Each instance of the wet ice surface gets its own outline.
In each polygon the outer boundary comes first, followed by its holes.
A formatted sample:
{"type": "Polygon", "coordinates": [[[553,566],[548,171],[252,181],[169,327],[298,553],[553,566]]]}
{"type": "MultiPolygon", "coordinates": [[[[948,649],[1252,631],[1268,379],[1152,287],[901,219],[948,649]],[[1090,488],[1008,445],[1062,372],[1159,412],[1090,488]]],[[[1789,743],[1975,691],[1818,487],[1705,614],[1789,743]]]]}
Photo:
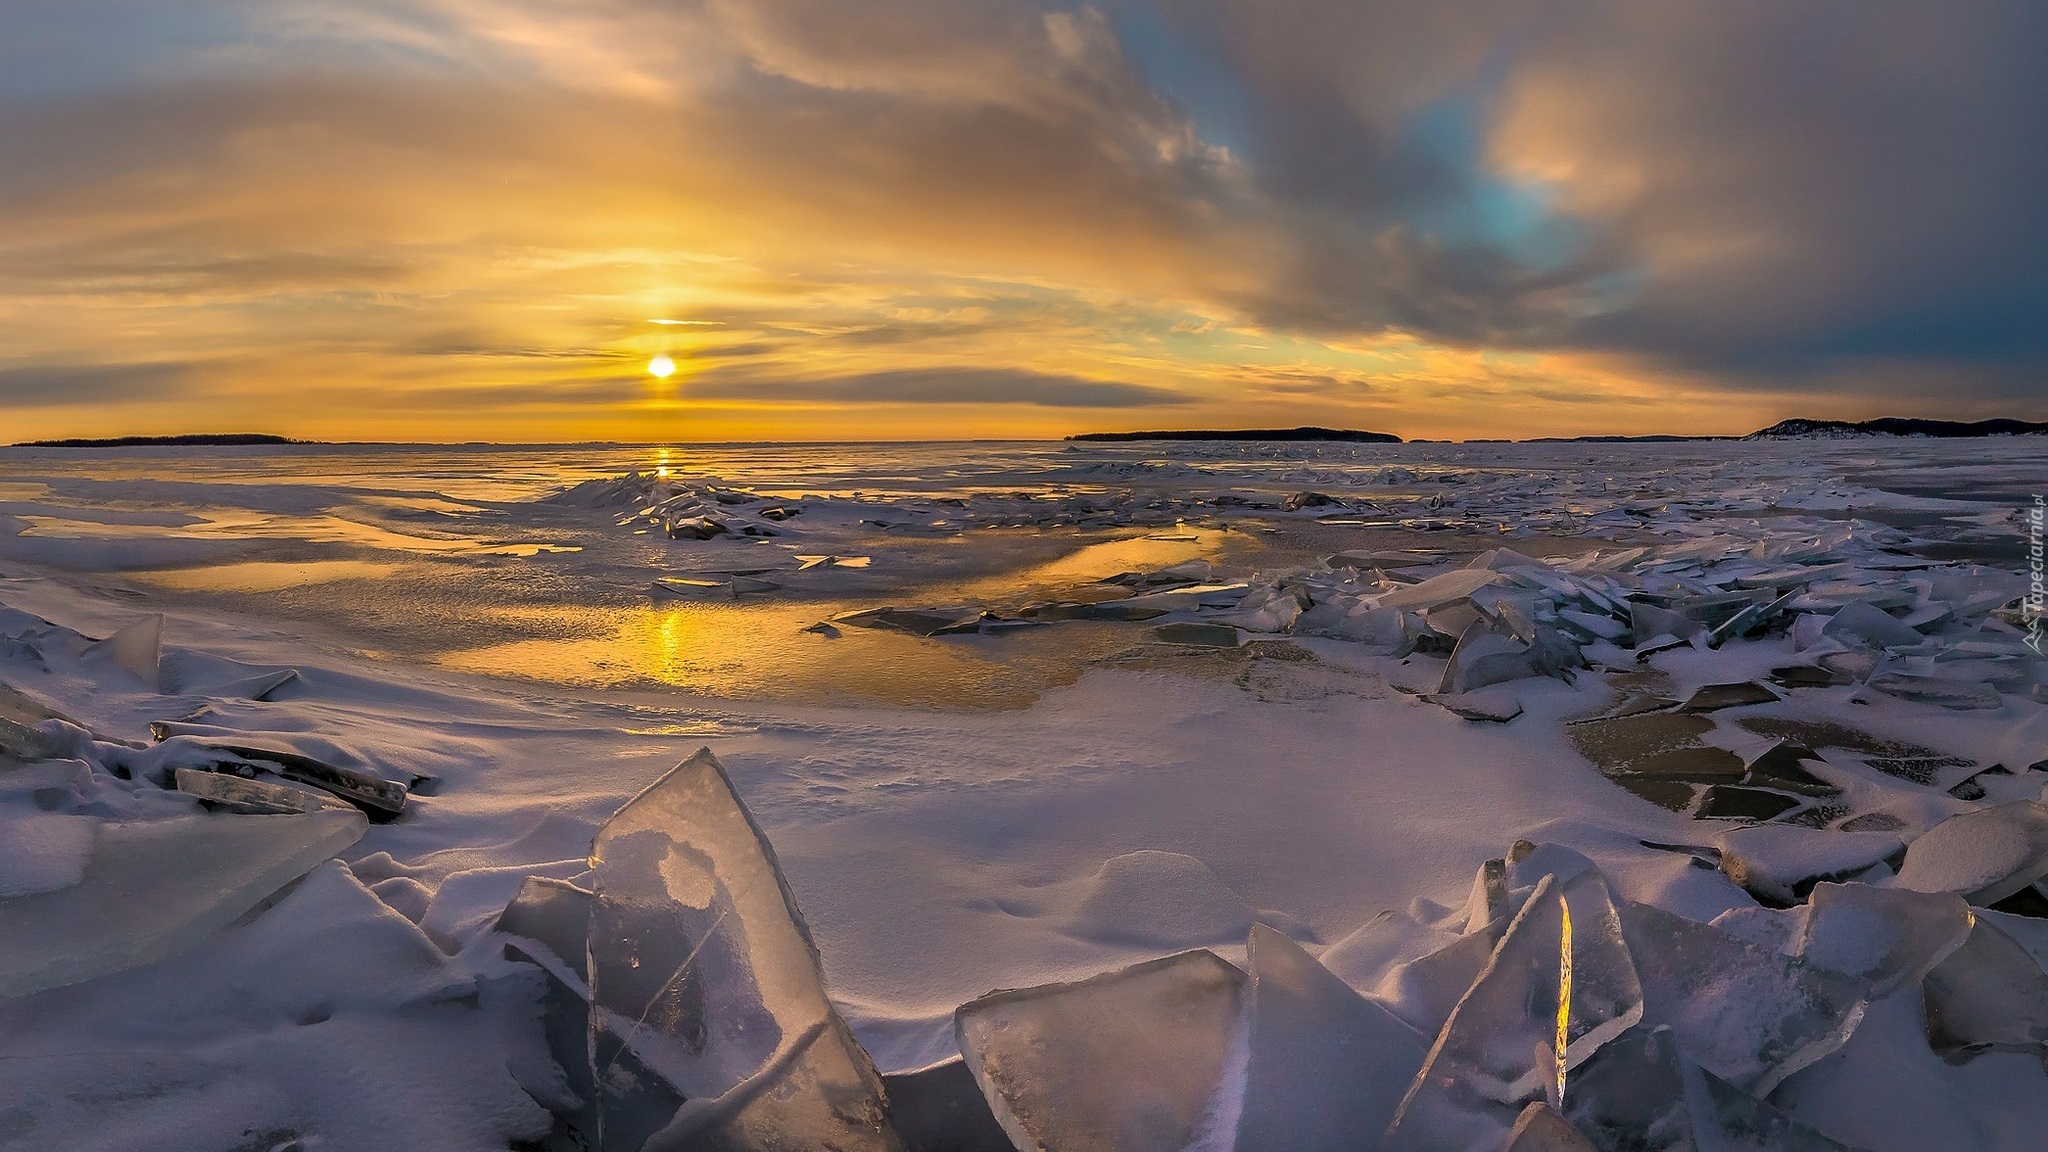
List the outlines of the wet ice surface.
{"type": "MultiPolygon", "coordinates": [[[[1657,1127],[1674,1147],[2023,1148],[2042,1122],[2042,812],[2048,742],[2040,661],[2022,645],[2026,487],[2048,473],[2048,447],[1996,442],[1754,445],[1065,445],[0,452],[0,684],[0,853],[0,900],[119,904],[95,882],[132,826],[223,869],[206,847],[303,811],[372,824],[342,854],[350,886],[257,869],[233,928],[196,914],[120,960],[136,969],[0,1001],[0,1057],[41,1068],[0,1101],[0,1147],[83,1146],[94,1092],[132,1100],[108,1147],[498,1146],[589,1126],[597,1080],[569,1068],[592,968],[542,941],[509,960],[499,921],[520,892],[588,892],[598,831],[627,799],[709,743],[769,840],[820,955],[832,1008],[906,1105],[899,1138],[1075,1123],[1058,1085],[1094,1087],[1143,1054],[1107,1031],[1070,1040],[1040,1075],[977,1083],[960,1064],[954,1011],[996,988],[1046,990],[1200,948],[1247,975],[1202,1050],[1143,1119],[1091,1098],[1085,1116],[1180,1147],[1375,1146],[1435,1047],[1452,1083],[1413,1109],[1500,1148],[1531,1101],[1546,1102],[1515,1139],[1575,1147],[1538,1120],[1562,1118],[1603,1148],[1657,1127]],[[301,934],[360,918],[365,901],[432,954],[456,993],[424,1015],[352,974],[292,983],[272,1014],[224,1012],[189,975],[251,954],[237,933],[301,934]],[[311,1078],[314,1052],[389,1051],[386,1109],[364,1111],[253,1069],[274,1058],[311,1078]],[[1579,885],[1596,868],[1623,930],[1602,959],[1595,913],[1526,907],[1545,875],[1579,885]],[[1635,1109],[1624,1046],[1654,1055],[1685,1107],[1635,1109]],[[1712,941],[1728,972],[1686,972],[1657,946],[1690,931],[1712,941]],[[116,982],[158,989],[154,1009],[116,1027],[116,982]],[[346,1042],[263,1048],[281,1019],[346,1042]],[[1372,1092],[1332,1094],[1323,1066],[1372,1079],[1372,1092]],[[1579,994],[1560,1016],[1559,954],[1571,954],[1579,994]],[[79,1039],[124,1056],[81,1067],[79,1039]],[[1275,1135],[1290,1113],[1324,1122],[1275,1135]]],[[[643,1080],[613,1136],[631,1146],[735,1086],[691,1079],[656,1042],[605,1067],[643,1080]]]]}

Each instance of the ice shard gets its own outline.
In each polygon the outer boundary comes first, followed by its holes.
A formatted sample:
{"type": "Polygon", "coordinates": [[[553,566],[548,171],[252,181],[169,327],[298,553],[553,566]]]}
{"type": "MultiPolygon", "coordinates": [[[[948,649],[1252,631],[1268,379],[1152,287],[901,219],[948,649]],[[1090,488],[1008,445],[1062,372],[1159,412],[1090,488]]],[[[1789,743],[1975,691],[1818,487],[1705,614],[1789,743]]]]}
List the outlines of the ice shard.
{"type": "Polygon", "coordinates": [[[1881,647],[1911,647],[1921,643],[1926,638],[1896,618],[1869,603],[1858,601],[1846,605],[1839,609],[1823,628],[1824,635],[1842,640],[1862,640],[1881,647]]]}
{"type": "Polygon", "coordinates": [[[592,1152],[639,1152],[651,1137],[669,1124],[686,1100],[662,1077],[649,1069],[609,1031],[593,1034],[589,1001],[587,939],[595,894],[564,881],[529,876],[494,927],[505,939],[507,957],[532,963],[544,970],[547,982],[541,1001],[543,1033],[549,1052],[562,1072],[568,1099],[551,1102],[556,1114],[592,1152]],[[601,1064],[605,1069],[602,1126],[593,1068],[601,1064]]]}
{"type": "Polygon", "coordinates": [[[1209,951],[1197,949],[1073,983],[993,993],[956,1010],[958,1044],[1000,1124],[1021,1152],[1180,1152],[1216,1125],[1215,1107],[1228,1107],[1233,1092],[1224,1085],[1234,1063],[1244,1060],[1243,973],[1209,951]]]}
{"type": "Polygon", "coordinates": [[[1978,916],[1961,946],[1929,971],[1923,979],[1927,1036],[1934,1051],[1945,1056],[1971,1049],[1998,1048],[2037,1050],[2048,1041],[2048,975],[2024,947],[1984,918],[1978,916]]]}
{"type": "Polygon", "coordinates": [[[1867,1005],[1868,985],[1859,979],[1761,948],[1725,931],[1685,919],[1649,905],[1630,903],[1621,910],[1624,934],[1639,975],[1645,1000],[1644,1023],[1670,1025],[1686,1055],[1705,1069],[1756,1095],[1764,1095],[1789,1075],[1841,1047],[1856,1028],[1867,1005]]]}
{"type": "Polygon", "coordinates": [[[1505,632],[1497,631],[1485,621],[1476,621],[1464,628],[1445,668],[1435,695],[1458,695],[1488,686],[1535,675],[1537,671],[1529,645],[1505,632]]]}
{"type": "Polygon", "coordinates": [[[1464,994],[1485,967],[1507,925],[1505,917],[1498,922],[1470,932],[1439,949],[1392,968],[1375,989],[1375,995],[1388,1002],[1397,1015],[1426,1036],[1437,1035],[1464,994]]]}
{"type": "Polygon", "coordinates": [[[618,1096],[610,1075],[626,1055],[669,1084],[685,1102],[670,1123],[646,1141],[652,1150],[711,1148],[768,1152],[823,1148],[899,1152],[901,1145],[886,1123],[881,1079],[824,993],[820,959],[766,839],[740,801],[721,765],[705,748],[627,803],[600,829],[592,853],[594,888],[588,942],[593,1074],[600,1136],[618,1108],[638,1106],[639,1088],[618,1096]]]}
{"type": "Polygon", "coordinates": [[[153,690],[160,688],[161,674],[161,642],[163,619],[159,614],[131,624],[86,649],[86,656],[99,656],[127,671],[153,690]]]}
{"type": "Polygon", "coordinates": [[[381,818],[403,814],[409,792],[405,784],[385,779],[368,770],[335,762],[342,758],[337,747],[317,738],[278,733],[245,734],[207,725],[160,721],[150,723],[152,737],[161,742],[183,738],[197,745],[227,753],[276,772],[280,776],[328,791],[381,818]]]}
{"type": "Polygon", "coordinates": [[[1794,1120],[1761,1099],[1751,1096],[1689,1061],[1673,1029],[1661,1027],[1639,1029],[1604,1049],[1587,1067],[1564,1102],[1563,1114],[1600,1152],[1845,1152],[1843,1145],[1794,1120]]]}
{"type": "Polygon", "coordinates": [[[175,768],[173,774],[176,790],[195,797],[212,810],[252,815],[293,814],[324,810],[349,810],[350,806],[338,798],[310,788],[298,789],[265,781],[194,768],[175,768]]]}
{"type": "Polygon", "coordinates": [[[1546,875],[1526,900],[1487,965],[1454,1010],[1403,1101],[1386,1139],[1389,1150],[1497,1145],[1529,1099],[1560,1099],[1571,1070],[1643,1017],[1642,992],[1611,896],[1598,871],[1585,871],[1564,882],[1546,875]]]}
{"type": "Polygon", "coordinates": [[[1377,1003],[1357,994],[1285,935],[1261,923],[1251,931],[1248,948],[1250,976],[1246,991],[1249,1031],[1244,1093],[1233,1152],[1299,1152],[1304,1149],[1370,1148],[1387,1128],[1404,1090],[1421,1066],[1427,1040],[1377,1003]]]}
{"type": "Polygon", "coordinates": [[[0,997],[26,994],[140,966],[189,946],[243,915],[277,890],[360,839],[367,825],[361,813],[350,810],[254,817],[194,816],[152,821],[102,824],[80,884],[0,902],[0,997]]]}
{"type": "Polygon", "coordinates": [[[1897,878],[1897,886],[1918,891],[1959,893],[1975,905],[1993,905],[2048,875],[2048,807],[2033,801],[2019,801],[1950,816],[1909,844],[1897,878]]]}
{"type": "Polygon", "coordinates": [[[1950,893],[1925,893],[1859,884],[1820,883],[1811,892],[1804,924],[1792,952],[1812,963],[1870,981],[1873,999],[1886,995],[1906,982],[1919,980],[1964,944],[1976,918],[1962,898],[1950,893]]]}

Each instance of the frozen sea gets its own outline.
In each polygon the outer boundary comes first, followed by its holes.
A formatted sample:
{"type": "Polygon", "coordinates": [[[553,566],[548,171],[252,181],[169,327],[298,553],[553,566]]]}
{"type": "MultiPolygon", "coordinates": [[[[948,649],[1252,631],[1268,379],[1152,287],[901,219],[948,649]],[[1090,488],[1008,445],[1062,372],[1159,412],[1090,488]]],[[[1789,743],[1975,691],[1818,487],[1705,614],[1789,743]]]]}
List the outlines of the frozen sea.
{"type": "MultiPolygon", "coordinates": [[[[954,1055],[953,1009],[990,991],[1072,980],[1192,947],[1241,963],[1252,922],[1274,926],[1427,1035],[1437,1028],[1401,966],[1455,941],[1471,916],[1475,871],[1519,840],[1565,844],[1600,865],[1616,895],[1704,923],[1758,903],[1696,847],[1753,820],[1909,842],[1952,815],[2041,796],[2048,716],[2041,661],[2026,650],[2029,510],[2048,483],[2048,441],[2030,440],[1347,445],[969,443],[667,446],[334,446],[0,451],[0,681],[112,740],[151,745],[153,722],[324,741],[386,777],[425,776],[400,819],[379,823],[251,927],[295,907],[309,928],[376,912],[414,923],[443,963],[468,964],[527,877],[582,877],[595,832],[619,805],[700,747],[712,748],[771,841],[821,954],[832,1000],[884,1073],[954,1055]],[[38,633],[41,621],[95,639],[161,615],[161,667],[154,679],[38,633]],[[1788,738],[1826,762],[1824,789],[1759,797],[1742,765],[1788,738]],[[1628,728],[1571,721],[1687,705],[1704,686],[1751,684],[1763,695],[1628,728]],[[1910,632],[1892,643],[1834,623],[1860,603],[1910,632]],[[1630,756],[1647,738],[1697,755],[1661,777],[1630,756]],[[258,700],[226,687],[283,668],[298,679],[258,700]]],[[[0,1091],[0,1147],[72,1147],[51,1134],[97,1132],[105,1147],[222,1148],[207,1117],[238,1100],[252,1133],[328,1133],[330,1147],[506,1147],[538,1126],[516,1006],[452,1043],[474,1057],[498,1045],[525,1095],[455,1107],[461,1063],[367,1001],[319,1058],[389,1063],[407,1087],[381,1111],[290,1102],[308,1090],[275,1068],[315,1057],[206,998],[179,1005],[189,965],[220,971],[220,936],[131,972],[0,1001],[0,1062],[41,1071],[0,1091]],[[81,1051],[120,1051],[107,1073],[64,1062],[81,1051]]],[[[1841,1141],[1872,1148],[2036,1148],[2048,1086],[2039,1058],[2002,1050],[1968,1064],[1879,1070],[1922,1087],[1884,1104],[1818,1063],[1771,1098],[1841,1141]]],[[[35,869],[0,847],[0,891],[37,893],[35,869]]],[[[2036,959],[2048,952],[2037,918],[1998,912],[2036,959]]],[[[117,798],[76,818],[140,819],[117,798]]]]}

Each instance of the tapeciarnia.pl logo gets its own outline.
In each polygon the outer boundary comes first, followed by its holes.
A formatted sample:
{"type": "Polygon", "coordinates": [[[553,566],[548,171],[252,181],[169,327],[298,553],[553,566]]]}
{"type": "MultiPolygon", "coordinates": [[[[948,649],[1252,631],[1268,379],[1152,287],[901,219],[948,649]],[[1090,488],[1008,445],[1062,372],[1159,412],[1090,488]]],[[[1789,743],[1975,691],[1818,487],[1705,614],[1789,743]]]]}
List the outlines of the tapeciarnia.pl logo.
{"type": "Polygon", "coordinates": [[[2048,570],[2044,570],[2044,519],[2048,519],[2048,498],[2037,493],[2027,513],[2029,540],[2028,554],[2030,571],[2030,586],[2024,602],[2027,629],[2026,644],[2039,655],[2048,655],[2044,650],[2044,617],[2048,615],[2048,570]]]}

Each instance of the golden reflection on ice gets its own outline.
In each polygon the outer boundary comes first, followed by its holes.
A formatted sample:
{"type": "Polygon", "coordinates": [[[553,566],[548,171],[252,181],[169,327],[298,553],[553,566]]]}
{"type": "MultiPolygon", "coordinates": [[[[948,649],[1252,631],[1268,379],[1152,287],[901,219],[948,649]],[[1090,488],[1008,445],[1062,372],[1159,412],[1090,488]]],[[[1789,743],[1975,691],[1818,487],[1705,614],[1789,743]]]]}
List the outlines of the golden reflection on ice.
{"type": "Polygon", "coordinates": [[[1552,1105],[1562,1110],[1567,1074],[1568,1027],[1573,991],[1573,948],[1571,916],[1569,902],[1560,895],[1561,927],[1559,992],[1557,1002],[1555,1045],[1555,1094],[1552,1105]]]}
{"type": "MultiPolygon", "coordinates": [[[[1045,689],[1077,679],[1091,659],[1134,642],[1136,626],[1099,625],[1083,629],[1050,628],[997,637],[957,637],[935,640],[889,631],[844,626],[836,638],[803,631],[822,617],[821,604],[747,604],[707,601],[624,609],[586,610],[574,635],[535,636],[435,655],[432,662],[447,669],[535,681],[609,688],[666,687],[723,699],[792,699],[826,703],[866,701],[913,707],[1018,709],[1028,707],[1045,689]]],[[[492,612],[513,631],[543,623],[559,626],[570,621],[563,609],[513,608],[492,612]]]]}

